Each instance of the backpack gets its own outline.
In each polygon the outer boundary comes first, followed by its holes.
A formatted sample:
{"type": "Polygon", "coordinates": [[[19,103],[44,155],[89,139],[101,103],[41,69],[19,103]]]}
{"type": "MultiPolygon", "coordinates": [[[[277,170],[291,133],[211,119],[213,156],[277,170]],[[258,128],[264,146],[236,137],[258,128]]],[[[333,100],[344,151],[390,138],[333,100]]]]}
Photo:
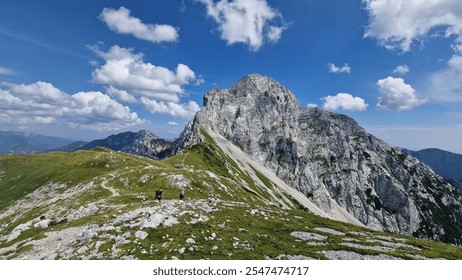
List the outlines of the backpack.
{"type": "Polygon", "coordinates": [[[162,191],[160,190],[156,190],[156,197],[157,199],[161,199],[162,197],[162,191]]]}

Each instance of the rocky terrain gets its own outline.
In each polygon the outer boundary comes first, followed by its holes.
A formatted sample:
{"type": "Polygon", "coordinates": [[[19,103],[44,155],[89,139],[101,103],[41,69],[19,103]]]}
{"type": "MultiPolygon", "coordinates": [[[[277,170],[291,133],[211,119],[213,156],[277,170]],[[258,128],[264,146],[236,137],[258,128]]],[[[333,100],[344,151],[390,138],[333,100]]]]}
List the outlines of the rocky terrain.
{"type": "Polygon", "coordinates": [[[239,166],[252,163],[234,154],[242,162],[236,162],[227,156],[210,137],[205,137],[204,142],[183,151],[183,153],[162,161],[158,161],[100,148],[87,151],[20,156],[12,155],[0,157],[0,176],[2,201],[0,205],[0,259],[462,259],[462,249],[457,246],[371,230],[362,226],[339,222],[313,214],[305,206],[317,211],[295,191],[286,192],[276,179],[264,176],[262,167],[254,166],[253,171],[243,170],[239,166]],[[154,190],[163,186],[164,198],[160,204],[153,198],[154,190]],[[178,200],[179,189],[186,189],[186,200],[178,200]],[[185,162],[183,169],[173,167],[179,161],[185,162]]]}

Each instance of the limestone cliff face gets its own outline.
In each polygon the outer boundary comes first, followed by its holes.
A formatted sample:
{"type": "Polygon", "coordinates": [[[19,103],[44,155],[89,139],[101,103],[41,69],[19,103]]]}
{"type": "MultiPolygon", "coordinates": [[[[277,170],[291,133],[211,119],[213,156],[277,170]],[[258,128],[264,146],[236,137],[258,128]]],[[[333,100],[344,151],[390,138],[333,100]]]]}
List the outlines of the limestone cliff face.
{"type": "Polygon", "coordinates": [[[228,89],[213,89],[205,95],[203,107],[187,127],[179,142],[187,146],[198,142],[201,138],[201,129],[210,130],[220,134],[267,167],[290,186],[302,192],[320,208],[328,212],[333,208],[332,201],[339,205],[368,227],[372,228],[422,237],[458,244],[462,244],[462,194],[437,175],[428,167],[399,149],[391,147],[379,139],[369,134],[352,119],[348,117],[314,108],[302,108],[292,93],[277,82],[269,78],[254,74],[245,77],[228,89]]]}

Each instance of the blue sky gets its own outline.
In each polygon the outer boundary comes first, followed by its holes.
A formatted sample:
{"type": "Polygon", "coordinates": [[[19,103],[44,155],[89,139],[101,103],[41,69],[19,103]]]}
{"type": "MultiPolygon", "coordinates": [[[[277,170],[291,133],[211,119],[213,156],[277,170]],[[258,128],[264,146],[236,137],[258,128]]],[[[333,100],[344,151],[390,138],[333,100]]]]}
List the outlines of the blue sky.
{"type": "Polygon", "coordinates": [[[314,0],[169,0],[105,1],[78,0],[8,1],[0,1],[0,130],[21,130],[76,139],[90,140],[123,131],[147,128],[164,138],[175,139],[202,104],[202,96],[213,87],[229,87],[246,74],[257,73],[272,77],[294,93],[302,106],[316,106],[353,117],[369,132],[394,145],[414,149],[434,147],[462,153],[462,13],[462,6],[451,0],[420,1],[416,0],[358,0],[352,1],[314,0]]]}

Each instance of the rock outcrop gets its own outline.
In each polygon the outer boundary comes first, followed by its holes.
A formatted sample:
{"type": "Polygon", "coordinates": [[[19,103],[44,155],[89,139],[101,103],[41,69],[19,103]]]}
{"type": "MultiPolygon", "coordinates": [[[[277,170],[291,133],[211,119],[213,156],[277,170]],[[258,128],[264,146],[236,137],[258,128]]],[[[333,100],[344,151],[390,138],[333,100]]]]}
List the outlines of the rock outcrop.
{"type": "Polygon", "coordinates": [[[103,139],[91,141],[91,142],[77,148],[76,150],[88,150],[99,146],[109,148],[114,150],[136,155],[148,157],[154,159],[161,159],[172,155],[173,153],[172,143],[161,138],[148,130],[141,130],[137,132],[125,132],[107,137],[103,139]]]}
{"type": "Polygon", "coordinates": [[[213,89],[205,95],[202,108],[188,125],[178,141],[184,146],[189,146],[202,141],[202,131],[212,131],[221,135],[271,170],[281,179],[292,187],[302,192],[320,208],[327,213],[335,207],[340,206],[369,228],[439,240],[462,245],[462,194],[435,173],[427,166],[398,148],[392,147],[367,132],[349,117],[314,108],[302,108],[292,93],[274,80],[254,73],[245,77],[228,89],[213,89]]]}

